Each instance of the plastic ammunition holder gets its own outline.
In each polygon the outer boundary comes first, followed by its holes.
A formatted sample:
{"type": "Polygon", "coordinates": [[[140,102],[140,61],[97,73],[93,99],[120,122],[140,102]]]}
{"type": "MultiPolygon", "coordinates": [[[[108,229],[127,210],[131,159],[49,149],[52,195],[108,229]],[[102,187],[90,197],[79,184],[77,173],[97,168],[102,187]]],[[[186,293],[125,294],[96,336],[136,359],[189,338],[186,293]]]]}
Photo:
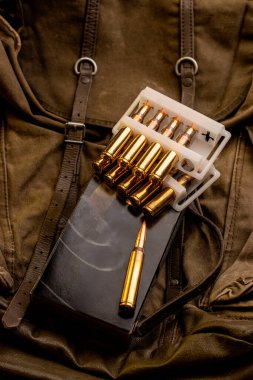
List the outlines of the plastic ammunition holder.
{"type": "MultiPolygon", "coordinates": [[[[174,250],[170,250],[184,214],[178,212],[187,206],[221,175],[214,167],[214,162],[231,136],[226,130],[223,125],[147,87],[138,96],[113,129],[114,135],[124,126],[129,127],[125,136],[123,130],[109,147],[106,152],[108,156],[101,154],[97,161],[98,171],[94,170],[97,175],[91,178],[78,202],[76,207],[53,249],[42,275],[32,293],[33,300],[36,312],[54,312],[60,316],[65,315],[73,323],[85,322],[80,329],[85,329],[85,334],[91,333],[101,345],[101,337],[107,343],[111,339],[128,344],[142,316],[142,306],[151,287],[165,259],[169,257],[170,262],[174,262],[174,250]],[[131,131],[135,134],[145,135],[149,144],[159,141],[165,152],[172,150],[178,155],[179,161],[172,159],[171,172],[164,178],[166,170],[158,177],[158,188],[163,179],[162,186],[171,188],[175,191],[163,192],[169,196],[156,210],[150,208],[155,216],[160,213],[158,218],[153,222],[146,210],[147,236],[144,247],[145,257],[142,268],[136,263],[139,283],[131,288],[138,291],[135,308],[132,301],[132,314],[125,315],[119,306],[122,298],[122,291],[129,265],[129,256],[136,241],[136,235],[143,221],[143,214],[134,211],[123,203],[103,178],[112,169],[121,168],[118,160],[127,150],[133,139],[131,131]],[[181,123],[172,140],[159,132],[176,116],[180,118],[181,123]],[[157,132],[145,125],[162,108],[168,115],[160,124],[157,132]],[[175,141],[190,125],[192,133],[192,138],[187,148],[175,141]],[[137,111],[137,117],[144,108],[148,109],[147,100],[152,107],[146,115],[142,123],[133,120],[133,112],[137,111]],[[172,208],[169,212],[161,212],[168,206],[166,202],[173,199],[172,208]],[[179,180],[184,176],[186,186],[180,185],[179,180]],[[192,123],[198,131],[194,134],[192,123]],[[178,163],[173,167],[174,162],[178,163]]],[[[192,288],[187,284],[185,292],[174,301],[172,293],[169,300],[169,311],[173,314],[177,311],[177,307],[185,303],[189,296],[196,296],[195,290],[204,287],[201,283],[192,288]]],[[[138,164],[138,157],[135,156],[127,170],[138,164]]],[[[147,143],[144,149],[141,144],[139,156],[147,149],[147,143]]],[[[149,170],[144,181],[153,181],[148,176],[149,170]]],[[[159,156],[153,165],[160,164],[159,156]]],[[[152,199],[159,198],[159,191],[152,199]]],[[[135,195],[133,191],[128,200],[135,195]]]]}
{"type": "Polygon", "coordinates": [[[179,184],[171,175],[167,175],[163,183],[164,187],[172,187],[175,192],[176,199],[171,205],[175,210],[180,211],[190,204],[196,198],[202,193],[215,181],[219,178],[220,174],[215,168],[213,164],[216,159],[227,143],[231,135],[225,128],[223,124],[219,123],[204,115],[162,94],[148,87],[146,87],[137,97],[125,113],[113,128],[112,133],[116,134],[123,126],[127,126],[131,128],[134,134],[142,134],[146,136],[149,144],[154,141],[160,143],[165,152],[169,150],[175,151],[179,157],[179,161],[175,166],[175,168],[189,175],[193,178],[191,185],[187,189],[179,184]],[[182,146],[175,141],[177,135],[183,132],[185,128],[194,123],[197,131],[189,147],[182,146]],[[178,115],[182,124],[175,136],[173,140],[161,134],[160,132],[167,122],[178,115]],[[160,109],[165,110],[169,117],[163,121],[158,131],[151,130],[145,124],[160,109]],[[136,109],[147,101],[151,104],[152,108],[142,123],[132,119],[131,116],[136,109]]]}

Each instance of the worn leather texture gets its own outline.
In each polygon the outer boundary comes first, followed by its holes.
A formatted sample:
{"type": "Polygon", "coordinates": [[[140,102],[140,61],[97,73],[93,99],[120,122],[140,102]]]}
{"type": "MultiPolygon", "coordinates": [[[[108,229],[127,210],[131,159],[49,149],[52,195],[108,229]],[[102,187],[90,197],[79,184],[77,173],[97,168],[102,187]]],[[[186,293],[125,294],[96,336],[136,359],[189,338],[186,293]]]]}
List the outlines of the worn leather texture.
{"type": "MultiPolygon", "coordinates": [[[[213,0],[194,0],[194,15],[195,58],[199,66],[196,82],[195,109],[224,123],[232,134],[232,138],[215,165],[221,173],[221,178],[202,195],[197,204],[199,211],[217,225],[224,239],[224,262],[219,276],[208,290],[189,302],[175,315],[169,315],[161,323],[142,338],[135,338],[126,349],[121,349],[108,340],[106,346],[85,331],[50,314],[29,313],[16,331],[0,330],[0,372],[3,379],[143,379],[155,377],[159,379],[249,379],[253,377],[252,358],[253,336],[252,260],[253,224],[252,211],[253,127],[252,62],[253,6],[251,0],[213,0]]],[[[1,18],[0,23],[0,84],[1,106],[0,151],[0,266],[0,306],[2,315],[24,276],[39,236],[39,232],[52,197],[59,173],[63,154],[64,124],[70,118],[77,79],[72,69],[80,51],[85,5],[83,0],[68,2],[57,0],[51,1],[0,1],[1,18]]],[[[99,70],[92,84],[87,112],[87,125],[85,148],[82,153],[79,189],[80,195],[91,176],[91,165],[110,137],[110,129],[124,112],[142,88],[149,86],[177,100],[181,97],[180,79],[174,73],[175,62],[180,58],[180,16],[179,1],[143,1],[101,0],[98,33],[95,55],[99,70]]],[[[175,271],[175,278],[171,278],[172,267],[169,262],[164,265],[144,306],[143,316],[149,315],[163,305],[168,298],[168,283],[184,283],[193,284],[211,269],[217,250],[217,242],[210,229],[200,219],[190,216],[185,218],[183,234],[172,249],[180,250],[181,271],[175,271]]]]}
{"type": "Polygon", "coordinates": [[[45,265],[56,238],[60,233],[77,202],[78,196],[78,191],[80,167],[80,154],[83,147],[86,129],[85,123],[86,119],[86,113],[90,91],[92,84],[93,70],[92,59],[94,52],[98,24],[99,6],[99,2],[95,0],[91,0],[87,2],[86,13],[83,24],[83,36],[81,54],[81,59],[78,60],[75,66],[75,72],[78,77],[78,81],[72,107],[72,111],[71,120],[65,124],[63,155],[60,172],[55,189],[40,231],[38,240],[24,278],[3,317],[2,322],[5,328],[16,328],[21,323],[22,319],[25,314],[30,302],[30,293],[42,271],[45,265]]]}

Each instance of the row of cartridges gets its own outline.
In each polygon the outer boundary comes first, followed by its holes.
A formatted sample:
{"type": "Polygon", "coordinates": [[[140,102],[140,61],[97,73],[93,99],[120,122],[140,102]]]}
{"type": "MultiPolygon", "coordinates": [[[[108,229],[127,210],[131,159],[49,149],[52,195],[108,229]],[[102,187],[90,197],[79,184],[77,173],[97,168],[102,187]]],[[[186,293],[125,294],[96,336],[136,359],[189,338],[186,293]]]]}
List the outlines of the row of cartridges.
{"type": "MultiPolygon", "coordinates": [[[[101,153],[99,159],[93,162],[93,168],[96,173],[103,176],[104,181],[111,187],[116,188],[119,196],[127,201],[127,203],[136,208],[141,209],[146,216],[150,217],[154,217],[162,211],[175,200],[175,191],[170,187],[163,187],[163,183],[165,178],[169,173],[177,178],[178,183],[185,187],[190,184],[192,177],[187,174],[180,174],[178,170],[175,170],[175,166],[179,160],[178,154],[173,150],[165,151],[161,144],[155,141],[149,144],[147,138],[142,134],[134,134],[131,127],[124,125],[120,129],[101,153]]],[[[193,122],[191,125],[187,126],[183,132],[177,136],[176,141],[179,145],[188,146],[197,131],[193,122]]],[[[162,135],[172,139],[182,123],[177,115],[159,131],[162,135]]],[[[157,131],[164,119],[168,116],[164,110],[160,109],[152,118],[145,122],[145,126],[153,130],[157,131]]],[[[131,118],[142,123],[152,108],[150,102],[146,101],[135,113],[131,115],[131,118]]]]}

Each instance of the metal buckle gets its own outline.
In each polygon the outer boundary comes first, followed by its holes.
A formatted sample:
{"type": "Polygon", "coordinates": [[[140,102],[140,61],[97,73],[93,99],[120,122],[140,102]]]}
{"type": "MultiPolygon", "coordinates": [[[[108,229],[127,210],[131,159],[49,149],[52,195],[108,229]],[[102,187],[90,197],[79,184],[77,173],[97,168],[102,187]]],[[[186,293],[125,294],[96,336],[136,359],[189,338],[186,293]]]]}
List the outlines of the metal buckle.
{"type": "Polygon", "coordinates": [[[84,139],[85,131],[86,127],[85,124],[81,123],[73,122],[67,122],[65,125],[65,143],[82,144],[84,143],[84,139]],[[75,131],[80,130],[83,132],[82,135],[82,140],[76,140],[68,139],[68,135],[70,130],[74,130],[75,131]]]}
{"type": "Polygon", "coordinates": [[[197,62],[194,58],[187,56],[183,57],[181,57],[176,63],[175,67],[175,71],[178,76],[181,76],[181,71],[180,73],[179,68],[182,62],[187,61],[191,62],[193,65],[194,71],[194,75],[196,75],[198,71],[198,66],[197,62]]]}
{"type": "Polygon", "coordinates": [[[74,66],[74,70],[77,75],[81,74],[80,73],[79,66],[81,62],[88,62],[92,64],[93,68],[92,74],[93,76],[96,75],[97,71],[97,66],[96,62],[92,59],[88,57],[82,57],[80,58],[76,61],[76,62],[74,66]]]}

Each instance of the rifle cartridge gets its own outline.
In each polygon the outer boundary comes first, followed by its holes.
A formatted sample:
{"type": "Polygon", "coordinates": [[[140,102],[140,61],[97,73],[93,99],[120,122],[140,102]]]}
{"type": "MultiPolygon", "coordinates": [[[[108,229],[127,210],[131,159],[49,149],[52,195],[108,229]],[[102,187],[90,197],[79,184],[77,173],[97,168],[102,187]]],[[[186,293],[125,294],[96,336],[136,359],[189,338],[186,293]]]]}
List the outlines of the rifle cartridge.
{"type": "Polygon", "coordinates": [[[104,176],[104,180],[105,182],[108,186],[113,187],[117,185],[120,181],[127,173],[129,169],[127,168],[129,167],[122,167],[118,165],[116,165],[116,166],[109,170],[104,176]]]}
{"type": "Polygon", "coordinates": [[[112,138],[107,146],[100,155],[99,159],[95,160],[92,165],[95,172],[100,174],[106,170],[109,166],[110,164],[114,162],[121,152],[126,145],[129,141],[133,134],[133,133],[130,127],[125,126],[120,129],[116,135],[112,138]]]}
{"type": "Polygon", "coordinates": [[[150,119],[145,125],[151,129],[155,130],[156,131],[159,127],[161,123],[167,115],[165,111],[162,109],[158,111],[153,118],[150,119]]]}
{"type": "MultiPolygon", "coordinates": [[[[127,126],[123,126],[111,140],[107,146],[100,155],[99,159],[93,162],[92,166],[96,173],[101,174],[109,167],[111,163],[113,163],[125,147],[129,141],[133,134],[131,128],[127,126]]],[[[149,102],[147,100],[145,103],[132,117],[135,120],[142,122],[144,118],[151,109],[152,108],[149,102]]]]}
{"type": "Polygon", "coordinates": [[[160,183],[156,183],[148,182],[141,187],[132,194],[129,196],[128,201],[127,203],[136,208],[141,208],[162,186],[160,183]]]}
{"type": "Polygon", "coordinates": [[[176,131],[180,124],[181,124],[180,119],[177,115],[176,117],[174,117],[170,123],[162,129],[161,134],[167,137],[172,139],[176,131]]]}
{"type": "Polygon", "coordinates": [[[149,112],[152,108],[149,101],[147,100],[137,111],[137,112],[132,115],[131,118],[141,123],[142,123],[145,117],[149,112]]]}
{"type": "Polygon", "coordinates": [[[147,139],[144,135],[140,134],[139,134],[135,136],[126,149],[118,158],[118,163],[120,166],[130,168],[135,160],[141,152],[147,143],[147,139]]]}
{"type": "Polygon", "coordinates": [[[186,146],[188,146],[193,138],[197,131],[196,127],[194,123],[192,123],[192,125],[187,127],[187,129],[179,136],[178,137],[176,141],[180,144],[186,146]]]}
{"type": "MultiPolygon", "coordinates": [[[[140,134],[136,135],[132,141],[123,153],[119,156],[118,161],[119,165],[122,166],[126,166],[131,167],[132,164],[135,159],[141,152],[147,143],[147,138],[143,135],[140,134]]],[[[149,128],[153,129],[158,128],[160,124],[166,115],[165,110],[161,110],[157,112],[157,114],[145,125],[149,128]]],[[[133,118],[137,117],[134,114],[133,118]]],[[[148,106],[150,107],[149,103],[148,106]]]]}
{"type": "MultiPolygon", "coordinates": [[[[143,207],[142,212],[148,217],[152,218],[156,216],[172,203],[175,199],[175,194],[174,190],[170,187],[166,187],[168,188],[165,188],[161,191],[143,207]]],[[[190,183],[192,179],[189,175],[185,174],[178,178],[177,182],[183,186],[187,186],[190,183]]]]}
{"type": "Polygon", "coordinates": [[[131,317],[134,313],[139,287],[144,258],[144,245],[146,237],[146,223],[147,222],[143,221],[138,233],[133,251],[131,252],[128,264],[127,272],[125,278],[119,306],[119,313],[126,317],[131,317]]]}
{"type": "Polygon", "coordinates": [[[138,161],[134,166],[132,170],[134,175],[141,178],[145,178],[154,163],[158,158],[162,152],[163,150],[160,144],[156,142],[153,142],[144,153],[138,161]]]}
{"type": "Polygon", "coordinates": [[[92,163],[92,167],[93,167],[95,173],[99,174],[99,175],[103,173],[111,166],[112,162],[104,157],[99,157],[97,160],[92,163]]]}
{"type": "Polygon", "coordinates": [[[120,197],[123,198],[127,198],[129,194],[135,190],[141,183],[144,180],[140,177],[137,177],[133,174],[131,173],[128,177],[123,180],[117,187],[117,191],[120,197]]]}
{"type": "MultiPolygon", "coordinates": [[[[133,172],[136,176],[140,176],[143,178],[145,178],[152,166],[158,158],[159,156],[163,151],[163,149],[159,143],[155,142],[153,142],[146,151],[133,168],[133,172]]],[[[166,136],[167,137],[172,138],[177,128],[179,127],[180,123],[179,117],[175,117],[161,132],[161,134],[166,136]]],[[[160,113],[164,112],[163,109],[160,113]]]]}
{"type": "MultiPolygon", "coordinates": [[[[161,159],[149,175],[149,181],[153,182],[154,183],[162,183],[162,182],[168,173],[169,173],[179,160],[179,156],[178,155],[175,151],[171,150],[170,150],[164,154],[161,159]]],[[[195,134],[196,133],[196,129],[194,124],[190,125],[192,126],[187,127],[186,131],[179,136],[176,141],[181,145],[187,146],[188,145],[195,134]]]]}

